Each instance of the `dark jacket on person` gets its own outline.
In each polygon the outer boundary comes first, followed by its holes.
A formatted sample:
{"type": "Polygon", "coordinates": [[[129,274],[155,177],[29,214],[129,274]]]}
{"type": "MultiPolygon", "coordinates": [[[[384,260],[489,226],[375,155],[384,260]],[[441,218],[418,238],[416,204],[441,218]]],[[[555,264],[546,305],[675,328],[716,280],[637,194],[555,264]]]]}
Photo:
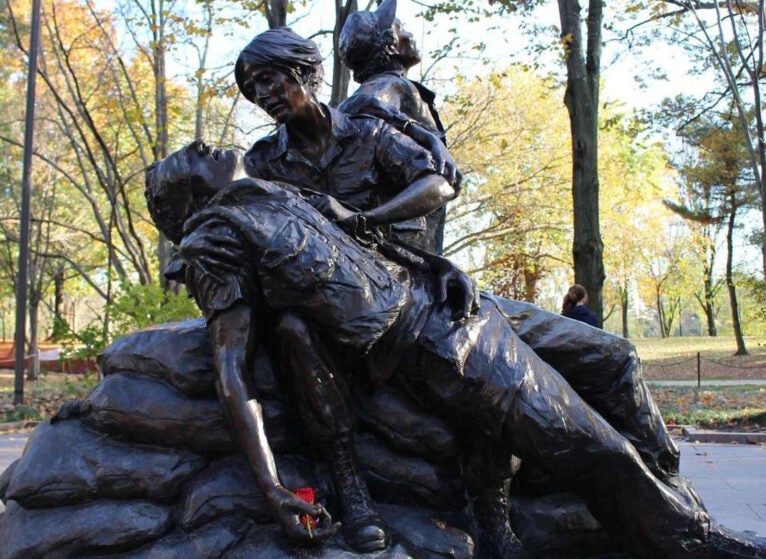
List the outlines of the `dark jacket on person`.
{"type": "Polygon", "coordinates": [[[596,315],[585,305],[577,305],[568,313],[563,315],[567,317],[590,325],[594,327],[599,327],[596,315]]]}

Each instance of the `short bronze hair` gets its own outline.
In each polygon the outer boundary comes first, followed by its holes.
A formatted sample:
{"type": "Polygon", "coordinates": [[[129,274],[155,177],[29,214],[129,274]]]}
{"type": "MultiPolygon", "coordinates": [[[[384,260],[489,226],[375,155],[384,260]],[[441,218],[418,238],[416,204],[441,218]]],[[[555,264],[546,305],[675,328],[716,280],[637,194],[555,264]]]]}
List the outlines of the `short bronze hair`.
{"type": "MultiPolygon", "coordinates": [[[[359,11],[350,13],[341,31],[338,43],[339,54],[344,64],[353,72],[365,74],[366,69],[371,65],[379,66],[393,57],[396,51],[397,37],[392,26],[395,20],[396,0],[385,0],[375,12],[367,11],[359,11]]],[[[359,79],[355,76],[356,81],[364,81],[359,79]]]]}
{"type": "Polygon", "coordinates": [[[147,168],[145,174],[145,195],[149,212],[157,228],[174,244],[178,244],[183,236],[183,224],[192,211],[193,203],[189,152],[196,149],[199,141],[195,141],[158,162],[154,163],[147,168]]]}

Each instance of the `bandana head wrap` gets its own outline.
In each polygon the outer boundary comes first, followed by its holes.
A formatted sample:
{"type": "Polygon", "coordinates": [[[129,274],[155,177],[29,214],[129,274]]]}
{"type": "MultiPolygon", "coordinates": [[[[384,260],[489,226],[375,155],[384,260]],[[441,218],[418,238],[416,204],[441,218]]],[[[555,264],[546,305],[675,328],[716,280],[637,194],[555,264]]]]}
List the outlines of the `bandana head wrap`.
{"type": "Polygon", "coordinates": [[[245,71],[245,64],[256,66],[267,66],[274,67],[293,77],[298,83],[309,86],[313,91],[317,91],[321,84],[323,75],[322,58],[315,43],[298,35],[288,28],[278,28],[269,30],[256,36],[241,52],[235,66],[235,78],[238,86],[243,95],[251,102],[256,103],[255,91],[245,71]]]}

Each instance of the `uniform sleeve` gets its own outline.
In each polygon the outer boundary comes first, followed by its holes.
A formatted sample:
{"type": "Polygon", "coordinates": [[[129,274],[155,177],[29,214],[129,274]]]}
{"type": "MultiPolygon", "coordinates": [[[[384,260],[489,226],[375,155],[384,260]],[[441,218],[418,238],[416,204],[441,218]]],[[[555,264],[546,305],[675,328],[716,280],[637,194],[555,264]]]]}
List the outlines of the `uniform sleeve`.
{"type": "Polygon", "coordinates": [[[381,100],[373,95],[362,93],[356,93],[344,101],[338,109],[349,115],[354,115],[367,114],[381,119],[401,131],[410,123],[409,117],[392,105],[381,100]]]}
{"type": "MultiPolygon", "coordinates": [[[[219,312],[229,309],[237,303],[250,300],[246,292],[248,284],[243,269],[236,272],[231,270],[231,256],[223,257],[212,239],[223,237],[237,238],[230,226],[216,220],[211,220],[201,224],[186,234],[179,245],[178,254],[186,265],[185,284],[208,321],[219,312]]],[[[243,263],[248,261],[243,254],[235,255],[233,259],[243,263]]],[[[237,242],[238,248],[242,244],[237,242]]]]}
{"type": "Polygon", "coordinates": [[[381,123],[377,136],[376,151],[376,163],[384,181],[395,191],[401,191],[420,178],[429,174],[438,174],[430,152],[416,143],[412,139],[388,125],[381,123]]]}

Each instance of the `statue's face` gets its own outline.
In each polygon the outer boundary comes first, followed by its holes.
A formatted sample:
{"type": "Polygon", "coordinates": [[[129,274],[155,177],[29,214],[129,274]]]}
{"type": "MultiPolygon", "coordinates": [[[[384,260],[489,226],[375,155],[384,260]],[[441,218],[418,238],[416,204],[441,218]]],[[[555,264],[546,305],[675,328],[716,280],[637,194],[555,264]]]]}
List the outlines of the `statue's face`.
{"type": "Polygon", "coordinates": [[[268,66],[256,66],[245,63],[243,68],[249,88],[254,91],[256,104],[279,123],[286,123],[307,108],[313,100],[313,96],[308,86],[298,83],[294,77],[274,67],[268,66]]]}
{"type": "Polygon", "coordinates": [[[404,29],[400,21],[396,18],[393,25],[395,31],[397,35],[398,43],[396,49],[396,56],[405,68],[409,68],[419,63],[421,59],[413,34],[404,29]]]}
{"type": "Polygon", "coordinates": [[[237,150],[222,150],[198,140],[188,150],[192,188],[198,193],[211,193],[219,191],[233,181],[245,176],[241,153],[237,150]]]}

